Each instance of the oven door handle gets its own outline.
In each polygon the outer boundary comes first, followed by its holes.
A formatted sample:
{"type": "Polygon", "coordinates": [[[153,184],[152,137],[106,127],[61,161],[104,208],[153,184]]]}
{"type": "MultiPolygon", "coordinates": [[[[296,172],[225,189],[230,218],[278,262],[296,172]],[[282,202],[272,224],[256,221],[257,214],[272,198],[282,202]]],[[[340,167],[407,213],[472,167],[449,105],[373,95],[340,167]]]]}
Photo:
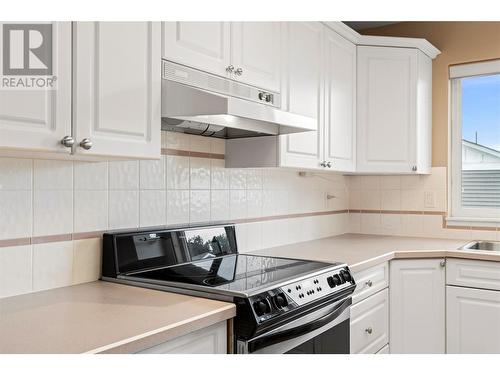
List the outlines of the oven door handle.
{"type": "Polygon", "coordinates": [[[275,333],[264,335],[256,338],[248,342],[248,352],[251,353],[259,349],[279,343],[287,340],[292,339],[315,330],[321,328],[334,320],[348,308],[352,303],[352,298],[347,298],[346,300],[337,306],[334,310],[312,322],[275,333]]]}

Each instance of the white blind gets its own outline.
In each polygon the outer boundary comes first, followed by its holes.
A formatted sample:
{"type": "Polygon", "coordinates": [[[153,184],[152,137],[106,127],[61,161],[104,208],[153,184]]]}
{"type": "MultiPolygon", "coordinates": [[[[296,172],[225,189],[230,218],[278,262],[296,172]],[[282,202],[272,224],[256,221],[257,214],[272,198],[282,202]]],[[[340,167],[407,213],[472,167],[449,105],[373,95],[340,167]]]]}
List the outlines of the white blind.
{"type": "Polygon", "coordinates": [[[500,169],[494,170],[462,170],[462,207],[477,207],[500,208],[500,169]]]}

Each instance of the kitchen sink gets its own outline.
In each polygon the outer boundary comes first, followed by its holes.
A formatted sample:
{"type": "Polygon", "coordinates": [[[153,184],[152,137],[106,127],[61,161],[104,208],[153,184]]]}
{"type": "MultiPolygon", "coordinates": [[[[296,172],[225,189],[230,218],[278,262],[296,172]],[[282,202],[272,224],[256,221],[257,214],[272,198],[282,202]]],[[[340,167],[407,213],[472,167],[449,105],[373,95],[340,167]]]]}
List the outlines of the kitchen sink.
{"type": "Polygon", "coordinates": [[[500,253],[500,241],[473,241],[468,243],[461,247],[460,246],[460,250],[469,250],[488,251],[499,251],[500,253]]]}

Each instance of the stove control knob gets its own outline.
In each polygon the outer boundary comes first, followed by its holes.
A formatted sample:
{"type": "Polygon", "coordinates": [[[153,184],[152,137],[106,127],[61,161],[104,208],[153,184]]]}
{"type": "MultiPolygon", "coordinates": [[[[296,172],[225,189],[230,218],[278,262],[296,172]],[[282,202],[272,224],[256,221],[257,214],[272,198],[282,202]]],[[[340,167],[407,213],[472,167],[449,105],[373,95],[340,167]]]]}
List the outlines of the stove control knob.
{"type": "Polygon", "coordinates": [[[340,273],[342,277],[346,282],[350,282],[352,279],[351,275],[350,274],[347,270],[341,270],[340,273]]]}
{"type": "Polygon", "coordinates": [[[330,287],[332,288],[336,286],[334,280],[332,276],[331,276],[327,278],[327,282],[330,287]]]}
{"type": "Polygon", "coordinates": [[[270,306],[267,300],[266,299],[262,299],[255,302],[254,302],[253,306],[256,313],[259,316],[269,313],[271,310],[270,306]]]}
{"type": "Polygon", "coordinates": [[[275,295],[274,298],[275,305],[279,308],[283,308],[287,306],[288,304],[288,302],[286,296],[282,293],[275,295]]]}

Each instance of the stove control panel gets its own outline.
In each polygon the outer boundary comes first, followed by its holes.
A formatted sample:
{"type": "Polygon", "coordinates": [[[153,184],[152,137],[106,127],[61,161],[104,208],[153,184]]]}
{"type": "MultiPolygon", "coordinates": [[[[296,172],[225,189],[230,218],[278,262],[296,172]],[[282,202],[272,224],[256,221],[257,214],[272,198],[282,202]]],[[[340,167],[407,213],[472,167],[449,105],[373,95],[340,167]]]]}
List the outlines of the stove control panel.
{"type": "Polygon", "coordinates": [[[285,294],[292,300],[300,306],[329,294],[340,291],[354,284],[354,280],[348,268],[344,266],[344,268],[331,272],[326,272],[317,276],[296,282],[288,285],[282,288],[285,294]]]}
{"type": "Polygon", "coordinates": [[[262,323],[279,315],[284,312],[288,311],[333,293],[336,293],[355,284],[354,280],[348,268],[344,267],[335,270],[326,272],[321,274],[286,285],[282,287],[250,297],[250,304],[258,322],[262,323]]]}

